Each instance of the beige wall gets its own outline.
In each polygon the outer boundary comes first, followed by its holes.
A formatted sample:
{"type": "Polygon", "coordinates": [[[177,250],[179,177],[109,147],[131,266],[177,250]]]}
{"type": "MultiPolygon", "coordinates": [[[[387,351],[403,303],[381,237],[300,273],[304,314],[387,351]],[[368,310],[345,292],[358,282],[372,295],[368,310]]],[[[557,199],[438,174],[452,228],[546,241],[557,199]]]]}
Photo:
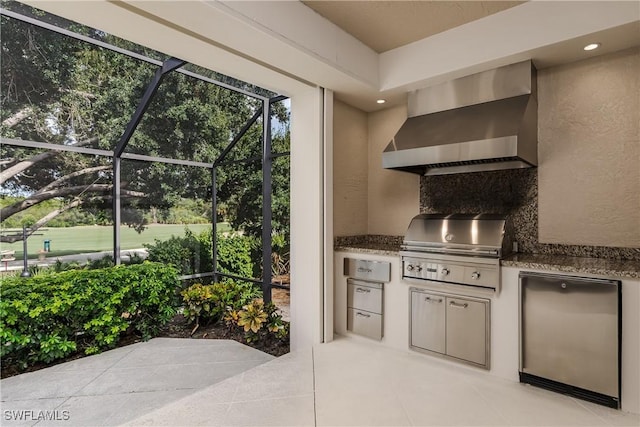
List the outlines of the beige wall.
{"type": "Polygon", "coordinates": [[[383,151],[407,117],[406,105],[368,114],[335,99],[334,103],[333,162],[333,170],[334,236],[340,236],[369,234],[404,235],[411,218],[419,212],[419,175],[383,169],[381,157],[383,151]]]}
{"type": "Polygon", "coordinates": [[[368,183],[368,209],[369,213],[368,234],[395,235],[404,235],[411,218],[419,213],[419,175],[391,170],[382,169],[382,153],[395,134],[407,118],[407,106],[399,106],[369,114],[368,121],[369,146],[368,183]]]}
{"type": "Polygon", "coordinates": [[[367,114],[362,111],[335,99],[334,103],[333,162],[333,175],[334,235],[338,236],[367,234],[367,224],[368,220],[367,209],[368,173],[367,114]]]}
{"type": "Polygon", "coordinates": [[[538,75],[539,120],[539,239],[541,243],[551,243],[600,246],[640,247],[640,48],[628,50],[541,71],[538,75]]]}

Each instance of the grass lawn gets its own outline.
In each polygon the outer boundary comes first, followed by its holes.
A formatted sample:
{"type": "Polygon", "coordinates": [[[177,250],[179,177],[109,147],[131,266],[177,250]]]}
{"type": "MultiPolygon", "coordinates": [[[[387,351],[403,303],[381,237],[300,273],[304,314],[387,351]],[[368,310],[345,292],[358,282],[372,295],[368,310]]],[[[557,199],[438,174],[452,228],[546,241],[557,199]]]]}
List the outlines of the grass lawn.
{"type": "MultiPolygon", "coordinates": [[[[80,226],[74,227],[48,228],[44,231],[40,231],[28,238],[28,258],[37,258],[38,252],[43,249],[44,240],[50,240],[51,250],[46,257],[52,257],[72,254],[105,251],[111,251],[113,247],[113,228],[109,226],[80,226]]],[[[197,234],[210,228],[210,224],[193,224],[187,225],[179,224],[161,225],[150,225],[140,234],[133,229],[125,226],[121,228],[121,250],[142,248],[144,243],[153,243],[155,239],[165,240],[173,236],[184,236],[185,226],[197,234]]],[[[23,244],[21,240],[13,244],[1,243],[1,250],[16,250],[15,259],[21,259],[23,244]]],[[[222,223],[217,226],[220,231],[231,231],[228,223],[222,223]]]]}

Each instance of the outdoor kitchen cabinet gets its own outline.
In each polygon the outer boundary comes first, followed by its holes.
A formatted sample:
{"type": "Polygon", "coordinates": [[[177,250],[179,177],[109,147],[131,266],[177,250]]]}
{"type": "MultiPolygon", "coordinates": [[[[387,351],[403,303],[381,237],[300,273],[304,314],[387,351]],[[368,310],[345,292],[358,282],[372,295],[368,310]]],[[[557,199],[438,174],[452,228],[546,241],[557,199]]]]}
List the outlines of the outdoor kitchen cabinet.
{"type": "Polygon", "coordinates": [[[410,341],[410,347],[419,350],[424,350],[485,368],[489,369],[489,319],[490,301],[485,299],[458,296],[431,292],[416,288],[411,288],[410,341]]]}
{"type": "Polygon", "coordinates": [[[441,295],[411,291],[411,345],[423,349],[443,354],[445,353],[445,332],[446,306],[445,297],[441,295]]]}

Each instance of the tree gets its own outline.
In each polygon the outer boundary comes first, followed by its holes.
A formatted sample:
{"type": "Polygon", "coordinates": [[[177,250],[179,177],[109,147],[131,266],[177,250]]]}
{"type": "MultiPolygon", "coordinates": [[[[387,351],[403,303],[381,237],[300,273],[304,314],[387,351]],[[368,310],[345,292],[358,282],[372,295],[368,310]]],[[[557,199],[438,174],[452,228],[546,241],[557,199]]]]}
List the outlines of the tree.
{"type": "MultiPolygon", "coordinates": [[[[3,16],[0,27],[2,42],[0,131],[3,137],[113,150],[157,67],[125,55],[86,43],[3,16]]],[[[167,75],[125,152],[211,163],[260,106],[257,100],[176,72],[167,75]]],[[[18,197],[0,211],[3,223],[13,215],[45,200],[55,200],[59,204],[35,222],[41,226],[57,216],[76,208],[97,215],[110,210],[112,183],[110,157],[44,150],[36,150],[3,144],[0,166],[3,194],[18,197]]],[[[124,159],[122,163],[123,194],[127,197],[122,202],[123,222],[142,229],[146,220],[144,212],[164,213],[185,199],[204,201],[211,198],[211,171],[206,168],[182,166],[156,162],[150,163],[124,159]]],[[[239,165],[220,168],[218,176],[218,196],[225,202],[224,219],[250,233],[259,235],[261,216],[261,178],[259,161],[254,167],[239,165]]],[[[279,189],[276,194],[274,222],[277,230],[288,230],[288,184],[288,168],[285,162],[278,162],[274,168],[274,187],[279,189]]],[[[262,130],[258,124],[250,129],[230,155],[230,160],[260,156],[262,130]]],[[[139,52],[146,49],[103,33],[76,25],[79,31],[139,52]]],[[[273,141],[277,150],[288,151],[288,132],[285,125],[273,141]]],[[[288,123],[288,112],[281,104],[273,107],[273,117],[283,123],[288,123]]],[[[157,57],[159,53],[148,51],[149,56],[157,57]]]]}

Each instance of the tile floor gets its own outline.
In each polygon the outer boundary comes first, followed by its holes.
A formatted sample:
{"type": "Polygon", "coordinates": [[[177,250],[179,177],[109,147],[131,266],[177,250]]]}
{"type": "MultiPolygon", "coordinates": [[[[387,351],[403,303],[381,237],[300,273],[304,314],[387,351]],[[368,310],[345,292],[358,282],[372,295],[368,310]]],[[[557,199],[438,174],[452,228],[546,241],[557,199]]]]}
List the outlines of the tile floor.
{"type": "MultiPolygon", "coordinates": [[[[141,400],[142,409],[133,417],[132,410],[139,403],[122,394],[110,394],[110,388],[100,384],[99,377],[92,382],[95,391],[104,392],[100,402],[90,402],[94,412],[81,420],[86,425],[103,425],[190,426],[194,425],[223,426],[410,426],[640,426],[640,416],[610,409],[540,389],[496,378],[480,370],[450,363],[418,353],[394,351],[361,339],[339,338],[333,342],[271,360],[221,380],[215,375],[208,379],[207,351],[194,350],[202,359],[198,372],[203,373],[199,389],[156,391],[141,400]],[[208,381],[213,381],[211,386],[203,386],[208,381]],[[114,416],[113,407],[119,408],[114,416]]],[[[121,383],[125,390],[137,381],[135,371],[145,365],[146,357],[167,358],[161,353],[154,353],[149,346],[131,355],[121,368],[132,375],[104,379],[121,383]]],[[[44,401],[22,389],[27,400],[22,401],[25,408],[44,401]]],[[[81,407],[89,397],[80,395],[65,403],[81,407]]],[[[44,400],[49,407],[60,408],[60,401],[53,397],[44,400]]],[[[57,380],[73,382],[72,376],[62,376],[57,380]]],[[[139,398],[146,393],[133,393],[130,398],[139,398]]],[[[69,374],[76,371],[66,368],[58,368],[69,374]]]]}
{"type": "Polygon", "coordinates": [[[529,386],[498,379],[482,371],[449,363],[425,355],[393,351],[365,341],[351,338],[340,338],[331,343],[319,345],[312,350],[290,354],[259,366],[130,422],[131,426],[139,425],[314,426],[609,426],[640,426],[640,416],[613,410],[529,386]]]}

